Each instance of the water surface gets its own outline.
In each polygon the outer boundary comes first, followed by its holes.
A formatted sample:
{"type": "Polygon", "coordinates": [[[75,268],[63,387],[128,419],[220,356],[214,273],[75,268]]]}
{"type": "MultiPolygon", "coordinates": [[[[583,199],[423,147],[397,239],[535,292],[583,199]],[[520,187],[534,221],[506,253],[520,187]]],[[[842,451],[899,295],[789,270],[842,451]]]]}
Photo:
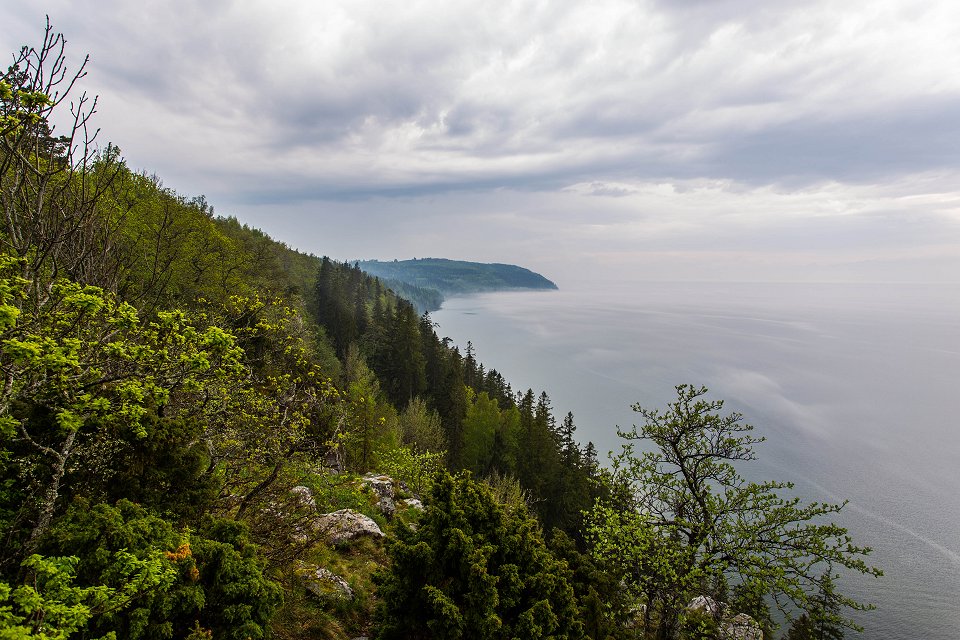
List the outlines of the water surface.
{"type": "Polygon", "coordinates": [[[462,347],[471,339],[481,362],[500,371],[516,390],[547,390],[558,416],[573,411],[581,443],[591,439],[602,452],[620,448],[614,427],[634,424],[633,402],[657,409],[673,399],[676,383],[703,384],[767,437],[748,476],[796,482],[798,493],[811,500],[851,501],[836,521],[849,528],[858,543],[875,548],[870,560],[886,572],[882,579],[849,577],[842,584],[844,591],[879,608],[861,617],[868,639],[956,640],[960,631],[960,436],[957,406],[960,382],[960,286],[920,285],[642,283],[626,286],[550,292],[505,292],[448,300],[434,316],[440,336],[449,336],[462,347]]]}

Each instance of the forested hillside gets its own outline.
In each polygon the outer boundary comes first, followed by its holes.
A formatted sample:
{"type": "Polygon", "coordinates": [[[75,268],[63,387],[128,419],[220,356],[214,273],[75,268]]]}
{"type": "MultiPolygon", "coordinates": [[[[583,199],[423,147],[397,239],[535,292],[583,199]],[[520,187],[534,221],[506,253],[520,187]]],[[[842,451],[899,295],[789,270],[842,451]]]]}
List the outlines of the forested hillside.
{"type": "Polygon", "coordinates": [[[683,608],[690,597],[709,594],[771,626],[769,596],[781,598],[810,628],[842,630],[841,606],[862,606],[836,593],[830,581],[835,565],[871,572],[842,529],[814,522],[836,508],[777,499],[778,484],[746,485],[726,462],[751,459],[753,439],[688,392],[669,416],[643,414],[656,428],[623,436],[650,439],[667,457],[646,458],[627,449],[611,471],[602,469],[592,446],[577,443],[573,414],[555,417],[547,392],[515,390],[499,373],[437,335],[429,318],[360,267],[301,253],[232,218],[217,217],[205,197],[183,197],[153,176],[130,168],[116,145],[94,145],[91,101],[69,96],[73,75],[64,72],[63,38],[49,28],[44,44],[21,51],[0,84],[0,474],[0,638],[568,638],[707,637],[720,633],[725,615],[702,615],[683,608]],[[347,517],[388,533],[346,542],[332,522],[347,517]],[[49,125],[72,99],[80,117],[64,136],[49,125]],[[316,583],[340,585],[332,597],[316,583]]]}
{"type": "Polygon", "coordinates": [[[542,275],[515,265],[493,263],[489,264],[437,258],[385,261],[371,260],[357,262],[361,269],[381,279],[400,294],[415,302],[421,311],[437,310],[446,296],[516,289],[557,289],[556,285],[542,275]]]}

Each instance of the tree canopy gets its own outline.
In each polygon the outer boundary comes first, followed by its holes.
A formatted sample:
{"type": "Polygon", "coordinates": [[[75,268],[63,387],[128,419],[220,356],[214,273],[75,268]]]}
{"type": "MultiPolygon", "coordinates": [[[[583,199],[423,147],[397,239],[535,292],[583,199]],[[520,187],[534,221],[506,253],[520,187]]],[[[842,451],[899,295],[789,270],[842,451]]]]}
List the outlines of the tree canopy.
{"type": "Polygon", "coordinates": [[[537,523],[522,505],[510,509],[498,503],[487,486],[464,475],[455,478],[445,473],[434,482],[427,510],[415,531],[401,527],[389,549],[391,567],[383,576],[380,588],[382,604],[378,639],[449,639],[506,640],[514,638],[537,639],[574,639],[584,637],[566,564],[556,559],[548,550],[537,523]]]}
{"type": "MultiPolygon", "coordinates": [[[[785,495],[793,485],[777,481],[753,482],[744,479],[735,465],[755,459],[754,445],[761,442],[738,413],[722,414],[723,401],[706,399],[706,388],[683,385],[677,387],[677,398],[665,412],[634,406],[645,422],[619,434],[627,441],[621,453],[613,458],[613,480],[620,503],[597,504],[590,517],[590,535],[598,554],[619,565],[629,587],[645,606],[645,626],[649,634],[668,639],[677,632],[688,601],[718,584],[732,583],[760,591],[760,596],[769,596],[786,614],[811,608],[814,596],[828,597],[834,610],[842,606],[856,611],[870,608],[832,590],[823,590],[823,567],[842,567],[862,573],[882,575],[863,561],[871,549],[855,545],[847,530],[824,519],[842,509],[844,504],[802,503],[800,498],[785,495]],[[639,443],[651,443],[652,450],[637,449],[639,443]]],[[[857,628],[851,619],[840,618],[845,627],[857,628]]]]}

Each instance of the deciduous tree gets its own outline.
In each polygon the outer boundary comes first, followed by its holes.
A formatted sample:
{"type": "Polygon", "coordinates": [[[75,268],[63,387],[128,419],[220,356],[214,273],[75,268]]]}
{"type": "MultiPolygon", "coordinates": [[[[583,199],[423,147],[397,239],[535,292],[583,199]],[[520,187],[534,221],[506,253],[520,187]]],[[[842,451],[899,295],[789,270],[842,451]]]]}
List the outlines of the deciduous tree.
{"type": "MultiPolygon", "coordinates": [[[[747,482],[733,465],[754,460],[754,445],[764,440],[751,435],[752,428],[736,413],[721,416],[723,402],[704,399],[707,389],[684,385],[677,387],[678,399],[664,412],[633,406],[645,420],[642,425],[618,434],[628,441],[621,454],[613,458],[613,480],[627,490],[627,507],[599,504],[592,511],[591,535],[597,555],[619,564],[633,592],[646,606],[646,631],[661,638],[673,637],[688,601],[702,586],[723,577],[731,584],[764,584],[776,604],[786,611],[789,603],[803,611],[812,608],[816,594],[821,594],[819,575],[827,563],[878,577],[882,573],[863,561],[870,549],[855,545],[846,529],[823,520],[841,510],[844,504],[804,503],[798,498],[781,495],[793,488],[788,482],[747,482]],[[642,441],[653,445],[652,450],[636,450],[635,445],[642,441]]],[[[833,591],[827,596],[834,611],[844,607],[860,611],[870,607],[833,591]]],[[[855,628],[854,621],[839,616],[836,623],[855,628]]]]}

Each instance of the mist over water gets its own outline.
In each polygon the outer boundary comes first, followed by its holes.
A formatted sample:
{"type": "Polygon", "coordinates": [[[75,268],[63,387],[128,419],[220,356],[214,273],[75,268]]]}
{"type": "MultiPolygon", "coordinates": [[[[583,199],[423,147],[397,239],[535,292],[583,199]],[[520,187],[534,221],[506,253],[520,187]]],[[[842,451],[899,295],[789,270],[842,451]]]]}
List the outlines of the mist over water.
{"type": "Polygon", "coordinates": [[[850,577],[840,582],[843,591],[879,608],[859,617],[869,639],[955,640],[960,628],[960,437],[956,406],[960,373],[960,285],[643,283],[551,292],[505,292],[449,300],[433,316],[440,336],[449,336],[462,347],[471,339],[480,362],[501,372],[516,390],[547,390],[557,415],[573,411],[581,443],[592,440],[601,453],[620,448],[615,427],[634,424],[633,403],[659,409],[675,397],[674,386],[683,383],[704,385],[731,410],[740,411],[767,441],[757,446],[758,460],[741,470],[751,478],[794,481],[797,494],[808,500],[851,501],[836,520],[851,531],[856,542],[874,549],[869,561],[885,571],[883,579],[850,577]]]}

